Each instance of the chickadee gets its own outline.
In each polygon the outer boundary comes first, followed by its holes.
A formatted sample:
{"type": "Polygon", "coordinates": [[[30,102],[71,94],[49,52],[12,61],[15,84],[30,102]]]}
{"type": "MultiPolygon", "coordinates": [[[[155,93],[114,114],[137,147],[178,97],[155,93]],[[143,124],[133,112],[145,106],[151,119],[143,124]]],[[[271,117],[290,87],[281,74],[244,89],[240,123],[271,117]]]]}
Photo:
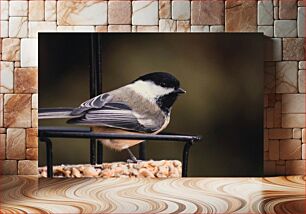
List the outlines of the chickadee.
{"type": "MultiPolygon", "coordinates": [[[[166,128],[169,123],[171,110],[172,106],[176,100],[178,95],[186,92],[180,86],[180,82],[171,74],[163,72],[154,72],[142,76],[135,80],[129,84],[109,92],[104,93],[84,102],[78,107],[70,111],[57,110],[53,111],[43,111],[39,112],[39,119],[68,118],[67,124],[84,125],[92,127],[93,132],[102,133],[119,133],[123,134],[140,133],[147,133],[156,134],[166,128]]],[[[133,161],[138,161],[128,148],[141,142],[144,140],[128,140],[106,139],[99,139],[104,145],[111,148],[119,151],[127,149],[133,161]]]]}

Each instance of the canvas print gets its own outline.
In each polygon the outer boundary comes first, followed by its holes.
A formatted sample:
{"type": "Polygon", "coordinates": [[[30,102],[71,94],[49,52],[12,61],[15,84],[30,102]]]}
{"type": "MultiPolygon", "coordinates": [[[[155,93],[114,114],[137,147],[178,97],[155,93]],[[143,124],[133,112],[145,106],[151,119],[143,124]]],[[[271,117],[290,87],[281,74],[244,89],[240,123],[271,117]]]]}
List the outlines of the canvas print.
{"type": "Polygon", "coordinates": [[[263,172],[263,35],[255,33],[173,34],[137,33],[41,33],[39,37],[39,126],[42,142],[39,148],[39,167],[40,175],[46,177],[48,173],[58,177],[81,177],[85,176],[108,177],[155,177],[206,176],[262,176],[263,172]],[[53,172],[48,171],[47,166],[52,160],[53,172]],[[52,149],[48,141],[52,141],[52,149]]]}
{"type": "Polygon", "coordinates": [[[143,0],[106,1],[102,0],[27,0],[0,0],[0,192],[1,198],[0,213],[280,213],[305,214],[306,115],[305,98],[305,1],[295,0],[252,1],[248,0],[175,0],[171,1],[143,0]]]}

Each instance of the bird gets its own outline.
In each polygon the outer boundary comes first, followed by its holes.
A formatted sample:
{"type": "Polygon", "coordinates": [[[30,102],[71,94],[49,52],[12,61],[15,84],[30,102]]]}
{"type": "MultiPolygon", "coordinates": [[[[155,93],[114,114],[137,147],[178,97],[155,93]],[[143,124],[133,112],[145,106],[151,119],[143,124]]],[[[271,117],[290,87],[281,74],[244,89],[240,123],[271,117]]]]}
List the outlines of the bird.
{"type": "MultiPolygon", "coordinates": [[[[143,75],[126,85],[111,91],[103,93],[84,102],[77,107],[72,109],[51,109],[39,110],[38,119],[53,119],[66,118],[68,124],[88,126],[92,128],[92,132],[97,133],[109,133],[132,134],[138,133],[157,134],[166,128],[170,121],[171,110],[177,98],[181,94],[186,93],[186,91],[180,87],[180,83],[178,79],[171,74],[166,72],[154,72],[143,75]]],[[[129,148],[144,141],[145,140],[107,139],[98,139],[105,146],[118,151],[127,150],[130,156],[130,161],[134,163],[138,161],[129,148]]]]}

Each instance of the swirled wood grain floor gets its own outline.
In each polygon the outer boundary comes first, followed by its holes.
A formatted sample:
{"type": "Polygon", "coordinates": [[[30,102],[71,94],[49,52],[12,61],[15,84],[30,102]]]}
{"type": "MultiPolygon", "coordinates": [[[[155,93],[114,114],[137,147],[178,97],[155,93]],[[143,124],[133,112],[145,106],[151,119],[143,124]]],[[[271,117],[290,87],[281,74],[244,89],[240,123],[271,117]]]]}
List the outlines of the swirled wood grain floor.
{"type": "Polygon", "coordinates": [[[291,213],[296,214],[301,213],[305,213],[305,177],[301,176],[278,177],[264,178],[190,178],[168,179],[161,180],[155,179],[123,179],[119,178],[113,179],[97,179],[93,178],[71,179],[47,179],[28,176],[4,176],[0,178],[1,190],[0,196],[1,200],[1,213],[88,213],[142,213],[146,212],[153,213],[161,212],[166,213],[180,212],[185,213],[276,213],[291,213]]]}

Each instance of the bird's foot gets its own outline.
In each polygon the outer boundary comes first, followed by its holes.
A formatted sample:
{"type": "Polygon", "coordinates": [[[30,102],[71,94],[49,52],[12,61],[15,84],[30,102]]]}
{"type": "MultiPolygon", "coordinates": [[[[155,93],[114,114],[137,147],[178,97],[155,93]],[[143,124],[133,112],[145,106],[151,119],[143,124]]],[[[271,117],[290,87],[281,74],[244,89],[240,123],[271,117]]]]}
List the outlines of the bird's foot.
{"type": "Polygon", "coordinates": [[[140,159],[139,161],[127,147],[127,150],[130,156],[130,159],[127,160],[127,163],[140,163],[141,161],[140,159]]]}
{"type": "Polygon", "coordinates": [[[133,160],[131,159],[127,159],[127,163],[137,163],[137,164],[141,162],[143,161],[141,160],[137,160],[139,159],[133,160]]]}

